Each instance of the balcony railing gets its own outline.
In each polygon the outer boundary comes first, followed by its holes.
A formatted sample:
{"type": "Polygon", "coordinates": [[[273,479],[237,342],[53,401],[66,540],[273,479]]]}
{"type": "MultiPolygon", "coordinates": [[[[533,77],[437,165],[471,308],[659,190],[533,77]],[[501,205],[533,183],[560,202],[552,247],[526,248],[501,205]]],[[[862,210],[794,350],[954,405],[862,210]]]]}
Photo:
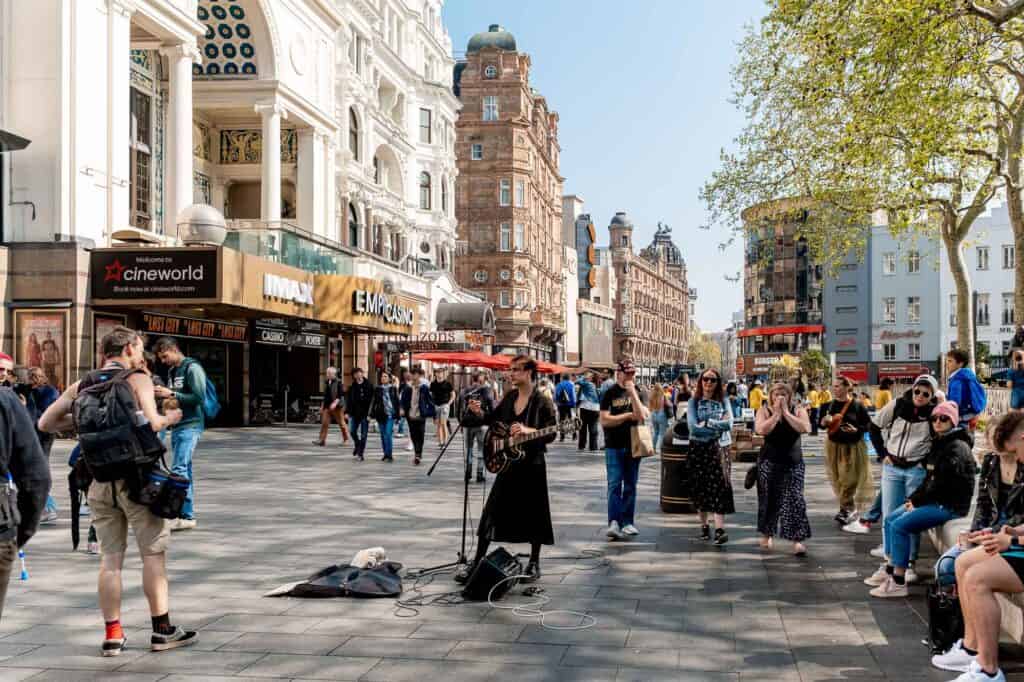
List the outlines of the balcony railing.
{"type": "Polygon", "coordinates": [[[299,226],[285,221],[227,220],[228,234],[224,243],[225,247],[318,274],[352,275],[354,271],[353,265],[354,259],[360,252],[310,232],[299,226]]]}

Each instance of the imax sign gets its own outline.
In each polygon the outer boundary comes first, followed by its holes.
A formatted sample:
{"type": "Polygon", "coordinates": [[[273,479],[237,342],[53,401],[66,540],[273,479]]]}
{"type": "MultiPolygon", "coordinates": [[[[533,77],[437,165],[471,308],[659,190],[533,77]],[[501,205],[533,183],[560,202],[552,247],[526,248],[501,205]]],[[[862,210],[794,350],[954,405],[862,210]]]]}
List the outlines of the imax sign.
{"type": "Polygon", "coordinates": [[[265,297],[275,298],[306,305],[314,306],[313,284],[301,282],[265,272],[264,279],[264,287],[263,292],[265,297]]]}

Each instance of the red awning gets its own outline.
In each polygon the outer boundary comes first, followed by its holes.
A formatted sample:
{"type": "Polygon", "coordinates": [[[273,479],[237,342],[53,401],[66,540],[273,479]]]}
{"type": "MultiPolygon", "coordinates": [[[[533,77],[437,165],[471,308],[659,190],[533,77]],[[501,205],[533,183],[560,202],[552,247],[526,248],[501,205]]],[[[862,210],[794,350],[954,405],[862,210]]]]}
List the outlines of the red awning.
{"type": "Polygon", "coordinates": [[[469,367],[482,367],[490,369],[507,369],[511,359],[508,355],[506,361],[499,356],[492,356],[479,351],[434,351],[414,354],[413,359],[417,360],[443,364],[454,364],[469,367]]]}
{"type": "Polygon", "coordinates": [[[568,374],[579,373],[583,371],[579,368],[569,368],[556,364],[543,361],[537,361],[538,371],[543,374],[568,374]]]}
{"type": "Polygon", "coordinates": [[[837,370],[836,373],[839,376],[845,377],[855,383],[862,384],[868,382],[868,372],[865,370],[837,370]]]}
{"type": "Polygon", "coordinates": [[[762,327],[740,330],[737,335],[741,338],[755,336],[768,336],[780,334],[822,333],[824,330],[824,325],[792,325],[788,326],[782,326],[762,327]]]}

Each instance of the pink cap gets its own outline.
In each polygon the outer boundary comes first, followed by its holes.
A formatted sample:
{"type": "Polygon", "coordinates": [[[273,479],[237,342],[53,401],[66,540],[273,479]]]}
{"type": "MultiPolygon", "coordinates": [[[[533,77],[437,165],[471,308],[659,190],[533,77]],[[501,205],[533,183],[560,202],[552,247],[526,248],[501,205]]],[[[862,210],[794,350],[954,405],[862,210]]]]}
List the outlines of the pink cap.
{"type": "Polygon", "coordinates": [[[949,417],[954,425],[959,424],[959,412],[957,403],[948,400],[937,405],[932,412],[932,417],[943,415],[949,417]]]}

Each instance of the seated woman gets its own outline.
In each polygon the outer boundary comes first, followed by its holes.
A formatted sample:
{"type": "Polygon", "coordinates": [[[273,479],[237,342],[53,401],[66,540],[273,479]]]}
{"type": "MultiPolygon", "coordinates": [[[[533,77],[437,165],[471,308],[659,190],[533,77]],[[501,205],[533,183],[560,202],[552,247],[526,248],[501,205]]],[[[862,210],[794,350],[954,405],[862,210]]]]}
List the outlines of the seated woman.
{"type": "MultiPolygon", "coordinates": [[[[1002,612],[994,593],[1016,594],[1024,591],[1024,552],[1018,539],[1024,535],[1024,525],[1004,525],[1000,528],[983,528],[969,533],[967,540],[980,546],[964,551],[955,561],[956,581],[965,624],[965,637],[944,654],[933,657],[932,664],[941,669],[964,672],[956,680],[960,682],[1006,681],[998,665],[998,642],[1002,612]]],[[[1024,412],[1012,411],[1002,417],[990,430],[990,441],[998,452],[1013,453],[1019,465],[1024,459],[1024,412]]],[[[1007,503],[1006,511],[1010,513],[1018,502],[1014,500],[1007,503]]]]}
{"type": "Polygon", "coordinates": [[[959,413],[956,403],[946,401],[932,409],[931,418],[934,435],[931,448],[925,460],[926,477],[921,484],[909,497],[903,507],[891,512],[884,522],[885,545],[890,553],[886,567],[887,579],[869,592],[872,596],[882,598],[907,597],[908,593],[905,577],[912,549],[912,537],[916,534],[941,525],[954,518],[963,517],[968,513],[973,493],[976,467],[971,451],[972,439],[964,429],[958,427],[959,413]]]}

